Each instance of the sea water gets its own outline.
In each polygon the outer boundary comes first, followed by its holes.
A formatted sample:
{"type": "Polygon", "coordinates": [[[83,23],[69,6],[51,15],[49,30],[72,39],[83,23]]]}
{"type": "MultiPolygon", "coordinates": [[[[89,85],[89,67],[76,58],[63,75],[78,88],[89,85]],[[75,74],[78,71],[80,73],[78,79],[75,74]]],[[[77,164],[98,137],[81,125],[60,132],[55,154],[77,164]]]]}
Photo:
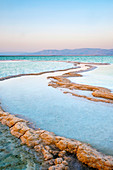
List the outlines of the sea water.
{"type": "Polygon", "coordinates": [[[30,119],[33,123],[37,125],[37,127],[50,131],[54,132],[58,135],[79,140],[83,142],[89,143],[100,151],[107,154],[113,155],[113,108],[112,104],[108,104],[99,102],[88,101],[88,100],[76,97],[73,97],[70,95],[63,94],[60,90],[52,88],[53,87],[48,86],[48,81],[46,77],[54,74],[44,74],[46,75],[22,77],[3,81],[0,84],[1,93],[0,95],[0,99],[2,102],[2,106],[4,110],[8,111],[13,114],[18,114],[30,119]]]}
{"type": "Polygon", "coordinates": [[[70,68],[75,67],[72,63],[58,62],[43,62],[39,61],[41,62],[36,61],[38,62],[26,61],[1,61],[0,64],[0,77],[3,77],[16,75],[21,74],[36,73],[48,71],[52,71],[66,69],[70,68]]]}
{"type": "Polygon", "coordinates": [[[113,63],[113,56],[0,56],[0,60],[26,60],[39,61],[43,61],[41,60],[48,61],[70,61],[85,62],[90,62],[105,63],[113,63]]]}
{"type": "Polygon", "coordinates": [[[84,76],[82,77],[73,77],[69,78],[71,81],[76,83],[83,84],[92,85],[96,86],[105,87],[109,89],[113,92],[113,64],[109,65],[105,65],[99,66],[95,69],[91,71],[80,73],[84,76]]]}
{"type": "MultiPolygon", "coordinates": [[[[37,126],[43,129],[54,132],[58,135],[76,139],[85,142],[90,143],[91,145],[104,153],[113,155],[113,133],[112,135],[113,128],[112,124],[113,120],[113,108],[112,104],[107,104],[99,102],[99,103],[76,97],[73,97],[70,95],[63,94],[60,90],[49,87],[48,84],[47,76],[55,75],[51,73],[52,74],[48,74],[37,76],[32,76],[16,78],[11,79],[0,82],[0,100],[2,104],[3,109],[13,114],[18,114],[27,118],[34,122],[37,126]]],[[[16,61],[4,62],[2,60],[1,64],[2,63],[7,65],[4,70],[4,66],[0,68],[1,73],[1,77],[11,75],[25,73],[29,73],[32,69],[32,72],[43,71],[47,71],[72,67],[73,66],[66,63],[61,64],[59,68],[56,61],[52,68],[53,63],[49,64],[49,62],[41,64],[41,61],[38,69],[38,61],[33,68],[32,62],[23,61],[21,62],[16,61]],[[11,68],[9,63],[12,64],[11,68]],[[23,62],[25,64],[22,66],[23,62]]],[[[48,60],[56,58],[57,62],[59,60],[84,61],[82,60],[93,62],[108,62],[113,63],[113,57],[91,57],[82,57],[77,59],[77,57],[38,57],[29,58],[29,60],[33,59],[34,60],[48,60]]],[[[5,59],[15,59],[10,57],[8,58],[5,59]]],[[[87,74],[92,72],[82,73],[87,74]]],[[[108,75],[102,74],[107,76],[111,73],[106,74],[108,75]]],[[[105,78],[101,81],[104,82],[105,78]]],[[[18,57],[14,58],[18,60],[18,57]]],[[[28,59],[26,56],[24,59],[28,59]]],[[[111,84],[109,88],[112,88],[111,84]]],[[[103,74],[104,68],[102,72],[103,74]]],[[[22,59],[22,57],[19,58],[22,59]]]]}

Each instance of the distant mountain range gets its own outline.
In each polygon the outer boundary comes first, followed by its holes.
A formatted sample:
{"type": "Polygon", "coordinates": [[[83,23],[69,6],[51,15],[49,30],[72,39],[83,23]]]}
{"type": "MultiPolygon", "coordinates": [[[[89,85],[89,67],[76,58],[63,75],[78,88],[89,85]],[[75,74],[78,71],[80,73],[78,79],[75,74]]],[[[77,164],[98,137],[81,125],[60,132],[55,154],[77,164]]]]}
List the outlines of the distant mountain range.
{"type": "Polygon", "coordinates": [[[50,55],[48,56],[53,55],[74,55],[72,56],[77,55],[85,55],[83,56],[88,55],[98,55],[100,56],[105,55],[103,56],[108,55],[113,55],[113,49],[108,49],[92,48],[81,48],[79,49],[71,49],[55,50],[44,50],[36,52],[30,53],[25,53],[27,52],[23,53],[19,52],[18,53],[14,52],[10,53],[12,52],[8,53],[0,53],[0,55],[48,55],[46,56],[50,55]]]}

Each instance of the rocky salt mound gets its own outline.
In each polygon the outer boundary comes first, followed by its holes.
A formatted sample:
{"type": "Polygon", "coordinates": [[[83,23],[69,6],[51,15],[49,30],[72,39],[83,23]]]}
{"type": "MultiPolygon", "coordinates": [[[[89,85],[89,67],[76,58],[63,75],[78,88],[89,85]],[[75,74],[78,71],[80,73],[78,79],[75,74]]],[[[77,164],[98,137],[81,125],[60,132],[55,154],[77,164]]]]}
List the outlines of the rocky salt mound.
{"type": "Polygon", "coordinates": [[[32,169],[40,169],[44,168],[46,169],[43,165],[43,158],[39,154],[34,151],[34,149],[30,148],[25,145],[21,145],[21,141],[17,138],[12,135],[11,134],[9,130],[8,126],[2,125],[0,122],[0,170],[9,170],[32,169]]]}
{"type": "Polygon", "coordinates": [[[22,144],[26,144],[28,146],[33,148],[38,152],[43,155],[46,164],[48,164],[48,169],[51,170],[57,169],[61,170],[65,169],[63,170],[71,169],[70,165],[74,158],[75,157],[76,158],[83,163],[89,166],[90,167],[98,169],[112,170],[113,168],[113,157],[111,156],[107,156],[99,152],[93,148],[89,145],[73,139],[69,139],[64,137],[56,136],[53,132],[49,132],[41,129],[35,130],[31,128],[28,126],[28,122],[15,116],[3,111],[4,110],[0,109],[0,122],[3,124],[8,126],[10,130],[12,135],[13,135],[21,140],[22,144]]]}
{"type": "MultiPolygon", "coordinates": [[[[1,107],[0,112],[0,121],[3,125],[7,125],[9,127],[11,134],[20,139],[22,143],[22,144],[26,144],[29,148],[30,147],[34,148],[36,152],[42,154],[45,161],[46,166],[50,170],[58,169],[61,170],[72,169],[76,169],[75,166],[76,168],[75,162],[77,161],[76,158],[81,162],[87,165],[93,169],[97,169],[112,170],[113,168],[113,157],[105,155],[99,152],[88,144],[72,139],[70,139],[63,137],[57,136],[52,132],[45,131],[40,129],[36,130],[30,127],[29,128],[28,122],[15,116],[3,111],[1,107]]],[[[87,90],[92,91],[92,95],[96,97],[100,97],[104,99],[97,99],[86,97],[88,96],[83,96],[72,93],[72,95],[85,98],[89,100],[98,101],[109,103],[113,103],[113,95],[110,90],[102,87],[99,87],[73,83],[69,80],[68,81],[68,77],[72,77],[81,76],[78,72],[70,72],[60,76],[56,76],[50,77],[51,81],[49,85],[55,88],[57,87],[71,89],[87,90]]],[[[92,66],[88,65],[88,67],[86,64],[86,70],[92,69],[92,66]]],[[[9,76],[11,77],[6,77],[5,79],[9,79],[15,76],[9,76]]],[[[25,76],[23,75],[18,75],[14,77],[25,76]]],[[[84,169],[88,169],[88,167],[84,166],[84,169]]],[[[71,93],[66,91],[63,93],[71,93]]],[[[4,78],[0,79],[4,80],[4,78]]],[[[32,74],[27,74],[30,75],[32,74]]]]}
{"type": "MultiPolygon", "coordinates": [[[[54,88],[63,88],[65,89],[64,93],[66,94],[69,93],[73,95],[73,96],[85,98],[85,99],[97,102],[99,102],[112,103],[113,105],[113,93],[109,89],[102,87],[95,86],[83,84],[79,84],[71,82],[68,78],[69,77],[82,77],[82,75],[78,73],[83,71],[81,71],[82,70],[78,71],[70,72],[60,75],[62,76],[51,76],[47,78],[51,80],[48,85],[53,87],[54,88]],[[66,89],[73,90],[90,91],[92,92],[92,96],[94,97],[90,97],[83,95],[79,95],[75,93],[67,91],[66,90],[66,89]],[[95,97],[97,98],[92,98],[95,97]],[[98,99],[101,98],[103,99],[98,99]]],[[[87,66],[86,64],[86,70],[89,70],[93,68],[94,67],[89,65],[87,66]]]]}

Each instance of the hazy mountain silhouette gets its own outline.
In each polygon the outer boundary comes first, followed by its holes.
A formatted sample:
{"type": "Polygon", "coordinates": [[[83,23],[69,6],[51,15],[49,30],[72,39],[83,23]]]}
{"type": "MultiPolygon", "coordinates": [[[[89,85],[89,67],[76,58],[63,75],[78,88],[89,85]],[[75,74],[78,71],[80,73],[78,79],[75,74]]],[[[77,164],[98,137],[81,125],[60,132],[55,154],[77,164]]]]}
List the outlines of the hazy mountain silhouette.
{"type": "Polygon", "coordinates": [[[83,56],[88,55],[113,55],[113,49],[108,49],[92,48],[81,48],[79,49],[71,49],[55,50],[44,50],[36,52],[31,53],[29,52],[30,53],[26,52],[14,52],[0,53],[0,55],[85,55],[83,56]]]}
{"type": "Polygon", "coordinates": [[[45,50],[33,53],[31,54],[38,55],[113,55],[113,49],[106,49],[92,48],[82,48],[80,49],[71,49],[57,50],[45,50]]]}

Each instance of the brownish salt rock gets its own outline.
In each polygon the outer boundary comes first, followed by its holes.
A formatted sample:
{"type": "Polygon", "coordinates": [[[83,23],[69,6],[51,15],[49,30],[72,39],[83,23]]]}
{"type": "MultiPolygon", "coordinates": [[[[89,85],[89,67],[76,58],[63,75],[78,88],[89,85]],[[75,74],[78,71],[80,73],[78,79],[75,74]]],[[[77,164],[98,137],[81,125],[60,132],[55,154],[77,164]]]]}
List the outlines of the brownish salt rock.
{"type": "Polygon", "coordinates": [[[52,155],[57,156],[59,152],[60,151],[54,150],[50,150],[50,153],[52,153],[52,155]]]}
{"type": "Polygon", "coordinates": [[[38,144],[40,145],[37,145],[34,147],[35,151],[40,152],[42,152],[43,145],[42,144],[38,144]]]}
{"type": "Polygon", "coordinates": [[[0,113],[0,119],[1,123],[5,125],[6,123],[5,119],[3,119],[9,115],[9,113],[7,112],[5,112],[1,110],[0,113]]]}
{"type": "Polygon", "coordinates": [[[57,164],[61,164],[63,161],[63,159],[61,158],[56,158],[55,161],[56,166],[57,164]]]}
{"type": "Polygon", "coordinates": [[[4,116],[3,121],[5,122],[5,126],[6,125],[9,127],[13,126],[18,122],[26,122],[22,119],[18,118],[13,115],[12,115],[8,114],[10,115],[4,116]]]}
{"type": "Polygon", "coordinates": [[[13,118],[13,119],[7,122],[7,126],[12,127],[13,126],[18,122],[26,122],[24,120],[16,117],[13,118]]]}
{"type": "Polygon", "coordinates": [[[68,152],[76,154],[77,152],[78,146],[81,145],[81,142],[80,142],[76,140],[74,140],[68,139],[68,149],[67,150],[68,152]]]}
{"type": "Polygon", "coordinates": [[[66,139],[65,138],[61,140],[57,143],[56,144],[57,147],[61,150],[66,150],[68,147],[68,143],[66,139]]]}
{"type": "Polygon", "coordinates": [[[4,112],[4,113],[1,117],[1,122],[3,125],[7,125],[6,117],[7,118],[9,114],[9,113],[4,112]]]}
{"type": "Polygon", "coordinates": [[[66,166],[68,166],[68,162],[64,160],[62,163],[63,164],[66,166]]]}
{"type": "Polygon", "coordinates": [[[45,146],[45,148],[47,151],[51,151],[51,150],[50,146],[45,146]]]}
{"type": "Polygon", "coordinates": [[[69,170],[70,168],[67,166],[65,166],[65,170],[69,170]]]}
{"type": "Polygon", "coordinates": [[[48,161],[49,163],[49,165],[54,165],[55,161],[56,160],[52,159],[48,161]]]}
{"type": "Polygon", "coordinates": [[[70,73],[66,73],[61,76],[66,77],[82,77],[82,75],[80,74],[75,73],[77,72],[68,72],[70,73]]]}
{"type": "MultiPolygon", "coordinates": [[[[0,111],[3,111],[2,107],[0,105],[0,111]]],[[[1,104],[1,103],[0,102],[0,104],[1,104]]]]}
{"type": "Polygon", "coordinates": [[[26,141],[27,146],[32,146],[32,147],[36,145],[39,145],[41,142],[41,140],[36,138],[32,136],[28,138],[27,143],[26,141]]]}
{"type": "Polygon", "coordinates": [[[58,165],[50,166],[48,170],[69,170],[69,168],[63,164],[56,164],[58,165]]]}
{"type": "Polygon", "coordinates": [[[113,103],[113,93],[111,93],[111,90],[107,89],[108,88],[94,86],[90,85],[81,84],[77,84],[72,82],[66,78],[64,77],[82,76],[80,75],[75,72],[70,72],[68,73],[63,74],[65,75],[59,76],[55,76],[49,77],[47,78],[51,78],[53,79],[49,84],[49,86],[51,86],[55,88],[59,87],[62,88],[67,88],[72,90],[73,89],[86,90],[93,91],[92,95],[96,97],[99,97],[108,99],[109,100],[104,100],[96,99],[89,97],[81,95],[78,95],[73,93],[71,94],[78,97],[82,97],[87,99],[90,100],[98,102],[101,101],[99,102],[113,103]]]}
{"type": "Polygon", "coordinates": [[[3,112],[4,113],[1,109],[0,113],[0,117],[3,116],[3,112]]]}
{"type": "Polygon", "coordinates": [[[95,91],[91,94],[95,97],[99,97],[107,99],[109,99],[113,100],[113,93],[108,93],[99,91],[95,91]]]}
{"type": "Polygon", "coordinates": [[[71,81],[69,79],[61,77],[60,81],[66,83],[71,83],[71,81]]]}
{"type": "Polygon", "coordinates": [[[72,82],[70,80],[65,78],[62,76],[52,76],[47,78],[51,78],[60,82],[68,83],[72,82]]]}
{"type": "Polygon", "coordinates": [[[50,151],[46,150],[43,146],[42,151],[43,155],[45,160],[48,160],[53,159],[53,155],[50,153],[48,152],[50,151]]]}
{"type": "Polygon", "coordinates": [[[31,129],[29,130],[22,136],[20,138],[22,142],[22,144],[27,144],[27,146],[32,146],[32,147],[39,144],[41,140],[39,140],[39,136],[36,132],[35,130],[31,129]]]}
{"type": "Polygon", "coordinates": [[[25,122],[19,122],[17,123],[11,128],[10,127],[11,133],[11,134],[17,137],[18,138],[19,138],[23,135],[25,135],[23,134],[31,128],[28,128],[28,127],[25,122]]]}
{"type": "Polygon", "coordinates": [[[50,170],[55,170],[55,166],[51,166],[47,169],[50,170]]]}
{"type": "Polygon", "coordinates": [[[46,131],[44,130],[39,129],[35,132],[40,135],[46,131]]]}
{"type": "Polygon", "coordinates": [[[58,155],[59,157],[63,157],[66,153],[66,151],[60,151],[58,155]]]}
{"type": "Polygon", "coordinates": [[[54,83],[54,82],[50,83],[48,83],[48,86],[53,86],[51,87],[56,88],[59,87],[55,84],[54,83]]]}
{"type": "Polygon", "coordinates": [[[71,161],[71,157],[67,156],[65,156],[63,157],[66,162],[70,162],[71,161]]]}
{"type": "Polygon", "coordinates": [[[4,117],[9,115],[9,113],[8,112],[0,111],[0,117],[4,118],[4,117]]]}
{"type": "Polygon", "coordinates": [[[52,146],[54,145],[50,145],[53,147],[47,146],[45,146],[45,149],[51,153],[52,155],[57,156],[59,152],[60,151],[56,150],[57,149],[52,146]]]}
{"type": "Polygon", "coordinates": [[[40,136],[44,143],[48,144],[49,145],[53,143],[54,143],[55,136],[56,135],[52,132],[45,131],[45,132],[40,135],[40,136]]]}
{"type": "Polygon", "coordinates": [[[56,144],[61,140],[65,140],[67,138],[59,136],[55,136],[55,144],[56,144]]]}
{"type": "Polygon", "coordinates": [[[66,83],[60,82],[56,82],[57,87],[62,87],[66,86],[66,83]]]}
{"type": "Polygon", "coordinates": [[[113,168],[113,158],[112,156],[108,156],[104,155],[96,150],[97,149],[94,149],[90,146],[86,144],[83,144],[79,146],[77,152],[77,157],[82,163],[86,164],[90,167],[95,168],[101,170],[101,169],[106,170],[112,170],[113,168]]]}
{"type": "Polygon", "coordinates": [[[71,83],[67,83],[57,82],[55,83],[59,86],[58,87],[66,88],[70,88],[71,85],[72,87],[72,84],[71,83]]]}

